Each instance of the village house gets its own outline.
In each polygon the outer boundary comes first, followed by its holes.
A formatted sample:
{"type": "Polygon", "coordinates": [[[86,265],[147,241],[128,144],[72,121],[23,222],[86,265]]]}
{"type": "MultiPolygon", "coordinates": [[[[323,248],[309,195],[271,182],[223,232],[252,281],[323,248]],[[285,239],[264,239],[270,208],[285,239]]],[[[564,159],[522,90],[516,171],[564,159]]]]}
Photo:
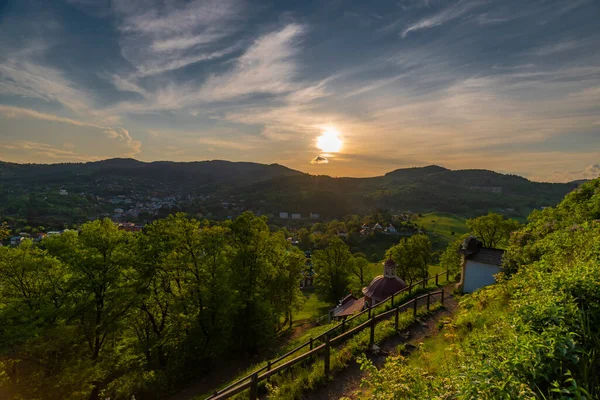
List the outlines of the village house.
{"type": "Polygon", "coordinates": [[[318,220],[320,218],[320,214],[316,213],[312,213],[312,211],[309,215],[309,218],[313,220],[318,220]]]}
{"type": "Polygon", "coordinates": [[[287,212],[279,212],[279,218],[284,219],[288,219],[289,215],[287,212]]]}
{"type": "Polygon", "coordinates": [[[291,215],[291,219],[297,219],[295,220],[301,219],[301,214],[299,213],[292,213],[291,215]]]}
{"type": "Polygon", "coordinates": [[[391,224],[385,229],[385,231],[387,234],[391,234],[393,235],[398,234],[398,232],[395,227],[391,224]]]}
{"type": "Polygon", "coordinates": [[[482,247],[482,242],[472,236],[464,240],[459,251],[463,258],[462,265],[461,278],[457,286],[460,291],[466,293],[470,293],[482,287],[495,283],[495,275],[502,271],[502,259],[504,254],[504,250],[482,247]]]}

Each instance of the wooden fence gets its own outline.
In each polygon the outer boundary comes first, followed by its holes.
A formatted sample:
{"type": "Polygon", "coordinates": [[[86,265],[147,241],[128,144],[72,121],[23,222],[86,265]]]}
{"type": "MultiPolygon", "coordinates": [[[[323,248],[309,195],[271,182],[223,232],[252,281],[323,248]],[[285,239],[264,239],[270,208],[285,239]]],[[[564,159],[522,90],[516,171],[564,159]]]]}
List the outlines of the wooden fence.
{"type": "Polygon", "coordinates": [[[449,271],[447,270],[412,284],[371,307],[344,320],[332,328],[273,360],[269,360],[265,366],[221,389],[216,391],[205,400],[226,399],[250,387],[250,400],[256,399],[257,385],[259,381],[266,379],[275,374],[322,351],[325,351],[325,374],[329,373],[329,353],[331,345],[342,341],[369,326],[371,327],[370,343],[372,344],[374,339],[374,329],[377,322],[387,319],[395,314],[395,325],[398,329],[398,315],[401,309],[412,305],[415,316],[417,311],[417,304],[420,299],[427,298],[427,309],[429,309],[431,297],[441,293],[441,299],[442,305],[444,300],[444,291],[440,291],[420,296],[394,308],[394,299],[407,291],[409,295],[421,286],[425,288],[431,280],[435,280],[435,284],[439,286],[439,277],[445,275],[449,282],[449,271]],[[365,314],[369,317],[366,321],[346,331],[351,322],[365,314]],[[306,348],[310,350],[274,368],[274,366],[292,355],[306,348]],[[376,315],[374,310],[385,305],[391,301],[391,310],[376,315]],[[341,330],[341,334],[330,340],[330,336],[337,330],[341,330]],[[320,340],[323,344],[317,345],[320,340]]]}

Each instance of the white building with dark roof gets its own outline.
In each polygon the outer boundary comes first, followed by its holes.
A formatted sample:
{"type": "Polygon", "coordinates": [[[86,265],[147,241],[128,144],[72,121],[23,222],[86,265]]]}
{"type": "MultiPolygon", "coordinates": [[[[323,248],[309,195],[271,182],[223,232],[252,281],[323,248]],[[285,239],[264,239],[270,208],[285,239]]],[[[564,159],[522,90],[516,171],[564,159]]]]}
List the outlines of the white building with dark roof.
{"type": "Polygon", "coordinates": [[[461,279],[458,285],[458,289],[465,293],[471,293],[478,289],[496,283],[495,275],[501,272],[504,250],[482,247],[482,242],[472,236],[464,240],[459,251],[463,256],[461,279]]]}

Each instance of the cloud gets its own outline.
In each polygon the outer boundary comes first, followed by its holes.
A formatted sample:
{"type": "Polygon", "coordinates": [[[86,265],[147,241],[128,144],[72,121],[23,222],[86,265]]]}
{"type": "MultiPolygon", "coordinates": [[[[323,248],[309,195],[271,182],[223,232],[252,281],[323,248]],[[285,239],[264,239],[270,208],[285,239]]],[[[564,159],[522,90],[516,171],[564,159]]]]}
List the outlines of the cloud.
{"type": "Polygon", "coordinates": [[[133,156],[139,153],[141,149],[141,142],[132,139],[128,131],[123,128],[114,128],[100,125],[57,116],[49,114],[37,112],[38,111],[17,107],[0,105],[0,113],[7,118],[30,118],[55,122],[63,123],[76,126],[97,129],[101,131],[110,138],[119,141],[129,149],[125,156],[133,156]]]}
{"type": "Polygon", "coordinates": [[[213,101],[230,99],[251,94],[262,93],[277,94],[289,91],[293,88],[292,79],[296,76],[297,70],[293,57],[298,53],[297,38],[304,32],[304,27],[298,24],[292,23],[279,30],[265,35],[257,39],[241,57],[237,59],[235,67],[232,71],[224,74],[210,76],[201,89],[204,97],[213,101]]]}
{"type": "Polygon", "coordinates": [[[586,176],[589,177],[595,178],[599,176],[600,176],[600,164],[596,163],[589,166],[585,169],[586,176]]]}
{"type": "Polygon", "coordinates": [[[448,7],[433,15],[412,23],[402,31],[402,37],[406,37],[408,33],[419,30],[432,28],[451,21],[463,16],[472,10],[480,6],[484,2],[476,1],[468,1],[462,0],[457,3],[448,7]]]}
{"type": "Polygon", "coordinates": [[[38,64],[21,55],[19,58],[9,58],[4,60],[0,65],[0,93],[39,99],[50,102],[55,101],[76,112],[84,111],[90,107],[91,99],[87,94],[76,88],[74,84],[64,77],[63,73],[56,69],[38,64]]]}
{"type": "Polygon", "coordinates": [[[118,26],[121,33],[120,45],[124,56],[136,70],[136,76],[140,77],[159,74],[181,68],[199,62],[221,57],[238,48],[228,43],[228,39],[242,28],[243,6],[241,2],[236,0],[198,0],[187,3],[182,7],[178,7],[173,4],[163,4],[157,0],[143,3],[127,0],[116,0],[113,5],[120,22],[118,26]]]}
{"type": "Polygon", "coordinates": [[[329,160],[325,157],[320,155],[315,157],[311,160],[311,164],[325,164],[329,163],[329,160]]]}
{"type": "Polygon", "coordinates": [[[17,162],[31,162],[31,160],[36,160],[39,162],[45,160],[52,162],[63,162],[67,161],[74,162],[96,161],[103,158],[91,156],[81,154],[69,149],[61,149],[49,144],[30,141],[0,141],[0,149],[6,150],[10,150],[10,155],[1,158],[8,160],[11,159],[17,162]],[[17,158],[20,156],[24,158],[21,159],[17,158]]]}

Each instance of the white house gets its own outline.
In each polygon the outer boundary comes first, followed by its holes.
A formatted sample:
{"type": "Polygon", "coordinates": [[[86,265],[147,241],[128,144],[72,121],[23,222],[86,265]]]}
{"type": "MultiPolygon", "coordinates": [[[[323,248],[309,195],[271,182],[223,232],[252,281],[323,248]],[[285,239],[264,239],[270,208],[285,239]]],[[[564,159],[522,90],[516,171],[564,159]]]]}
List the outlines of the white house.
{"type": "Polygon", "coordinates": [[[68,191],[64,189],[60,189],[59,192],[59,194],[64,196],[68,195],[68,191]]]}
{"type": "Polygon", "coordinates": [[[310,219],[316,220],[320,218],[320,214],[318,213],[312,213],[311,211],[310,215],[310,219]]]}
{"type": "Polygon", "coordinates": [[[291,216],[292,219],[301,219],[301,214],[299,213],[292,213],[291,216]]]}
{"type": "Polygon", "coordinates": [[[16,246],[20,244],[24,239],[22,236],[14,236],[10,238],[10,243],[12,246],[16,246]]]}
{"type": "Polygon", "coordinates": [[[398,232],[395,227],[391,224],[385,229],[386,233],[391,234],[397,234],[398,232]]]}
{"type": "Polygon", "coordinates": [[[463,256],[461,279],[457,286],[459,290],[466,293],[470,293],[482,287],[490,285],[495,283],[495,275],[501,272],[504,250],[482,247],[482,243],[472,236],[464,240],[459,251],[463,256]]]}
{"type": "Polygon", "coordinates": [[[279,218],[284,219],[288,219],[289,215],[287,212],[279,212],[279,218]]]}

